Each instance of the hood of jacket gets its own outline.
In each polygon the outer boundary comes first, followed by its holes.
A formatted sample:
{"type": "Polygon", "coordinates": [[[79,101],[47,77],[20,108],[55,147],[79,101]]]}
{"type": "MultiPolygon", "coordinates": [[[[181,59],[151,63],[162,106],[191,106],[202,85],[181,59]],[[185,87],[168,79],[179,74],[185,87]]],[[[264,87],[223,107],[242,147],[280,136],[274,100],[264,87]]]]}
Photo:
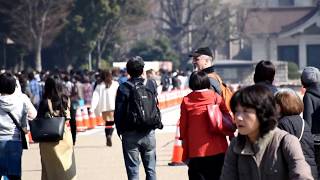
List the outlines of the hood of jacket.
{"type": "Polygon", "coordinates": [[[315,96],[320,98],[320,84],[315,84],[311,85],[308,89],[307,87],[306,93],[309,93],[315,96]]]}
{"type": "Polygon", "coordinates": [[[187,106],[186,105],[187,110],[190,110],[195,109],[199,107],[205,106],[213,103],[217,103],[219,94],[218,96],[213,90],[204,90],[202,91],[194,91],[190,93],[184,98],[184,102],[187,106]]]}
{"type": "Polygon", "coordinates": [[[14,94],[10,95],[6,95],[0,96],[0,108],[5,111],[8,112],[9,112],[13,111],[17,103],[22,101],[19,97],[18,95],[14,94]]]}

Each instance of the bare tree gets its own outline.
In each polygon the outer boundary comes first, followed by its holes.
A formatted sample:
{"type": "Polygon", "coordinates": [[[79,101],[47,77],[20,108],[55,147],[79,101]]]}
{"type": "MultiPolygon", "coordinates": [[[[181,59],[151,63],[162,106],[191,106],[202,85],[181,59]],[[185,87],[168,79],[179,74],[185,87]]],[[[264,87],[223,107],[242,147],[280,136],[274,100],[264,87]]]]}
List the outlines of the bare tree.
{"type": "Polygon", "coordinates": [[[182,60],[184,56],[192,50],[201,46],[210,46],[213,50],[227,41],[229,37],[229,20],[231,16],[227,7],[222,5],[219,0],[201,0],[197,1],[187,0],[160,0],[161,16],[155,18],[159,21],[158,25],[160,33],[166,36],[170,39],[174,49],[179,55],[182,60]]]}
{"type": "Polygon", "coordinates": [[[117,36],[117,31],[120,29],[118,29],[121,22],[121,19],[119,18],[114,18],[107,21],[106,22],[106,23],[99,34],[97,40],[96,51],[97,49],[97,57],[96,66],[99,70],[102,55],[106,48],[109,42],[110,43],[114,43],[115,40],[117,36]]]}
{"type": "Polygon", "coordinates": [[[41,52],[42,48],[49,46],[64,26],[66,21],[65,20],[71,10],[73,0],[9,0],[11,1],[4,0],[0,0],[0,14],[6,17],[9,28],[9,32],[8,36],[16,43],[26,48],[29,52],[33,52],[35,55],[35,69],[41,72],[42,68],[41,52]]]}
{"type": "Polygon", "coordinates": [[[105,21],[98,34],[96,42],[96,50],[97,54],[96,67],[100,69],[100,64],[102,55],[105,51],[108,45],[115,45],[120,32],[123,28],[123,27],[140,22],[145,15],[145,6],[148,1],[146,0],[125,0],[123,1],[114,1],[117,3],[111,4],[110,2],[110,6],[116,6],[119,8],[113,8],[114,10],[110,12],[106,21],[105,21]]]}

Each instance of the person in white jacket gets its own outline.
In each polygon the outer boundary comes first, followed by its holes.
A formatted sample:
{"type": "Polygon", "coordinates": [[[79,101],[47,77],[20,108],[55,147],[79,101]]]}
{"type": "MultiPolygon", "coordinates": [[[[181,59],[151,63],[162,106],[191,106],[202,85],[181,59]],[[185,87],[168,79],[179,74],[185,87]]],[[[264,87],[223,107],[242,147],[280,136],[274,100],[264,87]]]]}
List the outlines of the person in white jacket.
{"type": "MultiPolygon", "coordinates": [[[[26,108],[27,114],[27,120],[31,121],[32,120],[35,118],[36,118],[37,114],[37,110],[36,109],[32,103],[30,99],[26,94],[21,91],[21,88],[20,83],[16,78],[16,88],[14,94],[15,94],[20,97],[20,100],[24,102],[26,108]]],[[[29,128],[28,129],[29,131],[29,128]]]]}
{"type": "Polygon", "coordinates": [[[8,113],[11,113],[12,115],[18,122],[23,129],[26,134],[27,132],[27,119],[31,120],[36,116],[36,112],[33,106],[27,107],[28,105],[24,102],[29,102],[31,99],[25,99],[22,93],[16,88],[17,84],[16,80],[12,74],[8,73],[4,73],[0,75],[0,135],[0,177],[5,176],[12,180],[21,180],[21,160],[22,154],[21,133],[13,121],[10,117],[8,113]]]}
{"type": "Polygon", "coordinates": [[[101,81],[96,87],[94,90],[91,105],[92,109],[95,112],[96,116],[102,116],[102,117],[105,122],[105,126],[106,144],[108,146],[112,146],[112,136],[114,129],[114,122],[113,115],[115,107],[115,99],[118,87],[119,87],[119,83],[118,82],[113,80],[112,74],[110,70],[105,70],[101,71],[100,76],[101,81]]]}

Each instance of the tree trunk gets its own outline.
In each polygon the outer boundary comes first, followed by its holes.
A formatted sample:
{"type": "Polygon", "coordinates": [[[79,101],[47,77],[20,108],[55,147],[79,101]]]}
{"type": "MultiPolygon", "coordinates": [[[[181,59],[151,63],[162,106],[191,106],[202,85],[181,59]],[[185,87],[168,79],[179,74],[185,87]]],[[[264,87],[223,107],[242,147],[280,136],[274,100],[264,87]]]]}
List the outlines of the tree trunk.
{"type": "Polygon", "coordinates": [[[19,65],[20,63],[19,71],[25,70],[24,69],[24,59],[23,61],[24,55],[21,54],[19,58],[19,65]]]}
{"type": "Polygon", "coordinates": [[[88,54],[88,70],[91,71],[92,69],[92,52],[91,50],[88,54]]]}
{"type": "Polygon", "coordinates": [[[42,70],[41,55],[42,40],[40,39],[37,44],[36,46],[35,53],[36,54],[35,61],[35,67],[38,72],[41,72],[42,70]]]}
{"type": "Polygon", "coordinates": [[[97,56],[96,65],[96,69],[99,69],[100,68],[100,64],[102,55],[101,46],[101,42],[99,39],[97,42],[97,56]]]}

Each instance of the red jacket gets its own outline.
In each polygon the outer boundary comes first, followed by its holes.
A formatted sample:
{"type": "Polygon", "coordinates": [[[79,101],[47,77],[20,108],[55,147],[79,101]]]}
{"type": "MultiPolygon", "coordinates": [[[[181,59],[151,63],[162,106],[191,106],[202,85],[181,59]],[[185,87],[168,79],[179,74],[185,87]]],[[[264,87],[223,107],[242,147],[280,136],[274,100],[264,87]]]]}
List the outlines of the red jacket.
{"type": "Polygon", "coordinates": [[[206,105],[214,103],[215,104],[219,104],[220,109],[222,112],[226,111],[227,113],[227,108],[222,100],[222,97],[213,91],[211,90],[205,90],[201,91],[194,91],[184,97],[181,105],[180,126],[180,137],[183,142],[183,161],[189,158],[196,157],[202,157],[215,155],[221,153],[225,153],[228,146],[227,141],[225,136],[221,134],[214,134],[210,132],[208,127],[209,121],[210,123],[206,105]]]}

